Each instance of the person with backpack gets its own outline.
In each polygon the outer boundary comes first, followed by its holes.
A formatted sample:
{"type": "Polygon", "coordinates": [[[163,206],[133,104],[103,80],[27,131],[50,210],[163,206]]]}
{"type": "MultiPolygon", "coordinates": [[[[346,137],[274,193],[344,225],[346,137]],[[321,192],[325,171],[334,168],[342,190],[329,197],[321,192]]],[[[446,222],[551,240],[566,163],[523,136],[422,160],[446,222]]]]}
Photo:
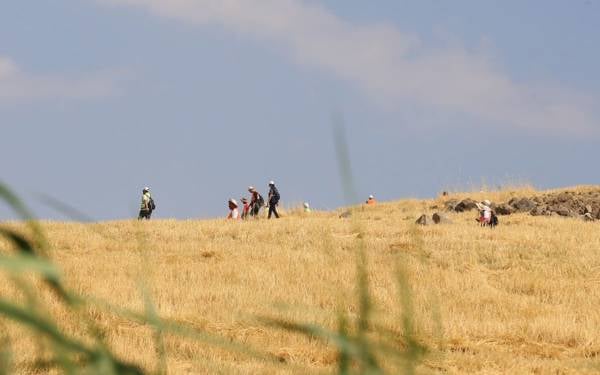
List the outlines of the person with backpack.
{"type": "Polygon", "coordinates": [[[140,211],[138,216],[138,220],[146,219],[149,220],[153,211],[156,207],[156,206],[152,197],[150,191],[148,187],[144,187],[142,194],[141,204],[140,211]]]}
{"type": "Polygon", "coordinates": [[[479,203],[475,203],[479,211],[479,216],[476,220],[480,223],[481,226],[486,226],[495,227],[498,223],[498,219],[494,211],[491,207],[491,203],[489,200],[485,200],[479,203]]]}
{"type": "Polygon", "coordinates": [[[251,200],[249,205],[250,207],[250,216],[258,216],[260,210],[264,205],[264,198],[257,191],[253,186],[248,186],[248,190],[251,194],[251,200]]]}
{"type": "Polygon", "coordinates": [[[277,219],[278,217],[279,219],[279,215],[276,209],[280,199],[280,195],[274,183],[274,181],[270,181],[269,184],[269,188],[268,201],[269,205],[268,218],[269,220],[271,217],[273,213],[277,219]]]}

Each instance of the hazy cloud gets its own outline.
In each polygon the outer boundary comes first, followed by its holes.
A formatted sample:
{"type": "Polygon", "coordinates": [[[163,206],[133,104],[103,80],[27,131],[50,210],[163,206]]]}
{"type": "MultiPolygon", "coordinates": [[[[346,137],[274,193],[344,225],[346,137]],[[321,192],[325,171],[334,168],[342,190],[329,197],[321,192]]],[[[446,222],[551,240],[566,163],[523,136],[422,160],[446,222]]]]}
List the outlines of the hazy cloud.
{"type": "Polygon", "coordinates": [[[321,69],[355,84],[376,101],[392,107],[400,103],[413,103],[424,108],[463,113],[474,116],[483,122],[489,122],[524,128],[586,132],[597,129],[597,113],[593,112],[592,98],[558,87],[542,87],[536,84],[517,83],[505,72],[493,64],[484,51],[468,51],[460,47],[430,48],[416,36],[405,33],[390,25],[380,24],[365,26],[352,24],[338,17],[316,2],[290,0],[94,0],[106,4],[139,6],[157,15],[200,25],[215,25],[255,39],[271,42],[286,50],[296,63],[321,69]]]}
{"type": "Polygon", "coordinates": [[[23,71],[9,58],[0,56],[0,103],[5,102],[16,102],[24,100],[55,99],[80,99],[100,97],[111,95],[116,91],[116,81],[119,75],[114,73],[98,73],[90,74],[80,77],[70,77],[55,75],[37,75],[28,73],[23,71]]]}

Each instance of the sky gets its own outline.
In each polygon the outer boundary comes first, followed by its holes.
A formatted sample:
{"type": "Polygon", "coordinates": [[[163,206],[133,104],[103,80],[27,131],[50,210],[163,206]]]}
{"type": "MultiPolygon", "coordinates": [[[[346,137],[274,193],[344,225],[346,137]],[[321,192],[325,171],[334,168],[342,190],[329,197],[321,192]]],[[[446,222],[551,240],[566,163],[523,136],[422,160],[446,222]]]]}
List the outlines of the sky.
{"type": "MultiPolygon", "coordinates": [[[[150,186],[157,204],[156,218],[203,218],[227,215],[227,199],[244,197],[250,184],[266,195],[268,180],[276,181],[285,207],[307,201],[316,209],[332,209],[345,204],[334,137],[334,123],[343,124],[356,194],[355,203],[373,194],[380,200],[433,197],[444,190],[464,190],[529,184],[541,189],[586,184],[600,184],[596,155],[600,133],[600,0],[458,0],[380,1],[330,0],[22,0],[0,4],[0,181],[15,190],[39,218],[55,220],[72,219],[48,200],[60,201],[97,221],[136,218],[142,187],[150,186]]],[[[0,220],[15,218],[7,206],[0,203],[0,220]]]]}

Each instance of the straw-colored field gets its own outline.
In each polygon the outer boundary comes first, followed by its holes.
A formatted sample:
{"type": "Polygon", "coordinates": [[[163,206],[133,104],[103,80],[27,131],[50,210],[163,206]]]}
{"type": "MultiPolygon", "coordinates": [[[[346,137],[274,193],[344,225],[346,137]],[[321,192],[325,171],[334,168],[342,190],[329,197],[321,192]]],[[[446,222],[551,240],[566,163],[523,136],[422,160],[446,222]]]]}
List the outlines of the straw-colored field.
{"type": "MultiPolygon", "coordinates": [[[[352,319],[358,311],[356,268],[358,247],[363,243],[368,259],[369,286],[374,306],[372,326],[389,328],[391,345],[402,351],[402,306],[398,273],[404,273],[410,285],[417,341],[428,349],[416,367],[418,373],[544,373],[600,373],[600,223],[586,223],[573,219],[533,217],[521,214],[500,218],[502,224],[494,230],[478,227],[473,219],[476,213],[449,214],[452,224],[418,227],[413,224],[418,214],[435,211],[428,207],[442,202],[407,200],[358,208],[351,219],[339,219],[337,213],[289,214],[280,220],[239,222],[213,221],[127,221],[96,224],[43,223],[52,247],[51,257],[61,269],[67,285],[79,293],[102,299],[119,306],[144,311],[143,290],[145,284],[160,316],[195,327],[257,351],[277,356],[281,362],[264,361],[233,349],[169,335],[166,339],[168,373],[307,373],[336,371],[337,352],[332,344],[267,325],[260,317],[277,317],[296,322],[314,323],[335,331],[342,310],[352,319]]],[[[157,358],[152,331],[146,326],[90,307],[82,313],[90,315],[103,327],[108,345],[122,357],[154,370],[157,358]]],[[[32,362],[41,353],[34,339],[11,322],[0,317],[0,328],[8,332],[18,373],[34,372],[32,362]]],[[[50,312],[66,331],[77,336],[87,336],[86,327],[76,315],[60,307],[50,293],[44,293],[50,312]]],[[[8,277],[0,276],[0,295],[16,297],[8,277]]],[[[513,192],[468,195],[477,199],[503,200],[513,192]]],[[[380,355],[391,372],[396,364],[380,355]]],[[[518,194],[536,194],[530,190],[518,194]]]]}

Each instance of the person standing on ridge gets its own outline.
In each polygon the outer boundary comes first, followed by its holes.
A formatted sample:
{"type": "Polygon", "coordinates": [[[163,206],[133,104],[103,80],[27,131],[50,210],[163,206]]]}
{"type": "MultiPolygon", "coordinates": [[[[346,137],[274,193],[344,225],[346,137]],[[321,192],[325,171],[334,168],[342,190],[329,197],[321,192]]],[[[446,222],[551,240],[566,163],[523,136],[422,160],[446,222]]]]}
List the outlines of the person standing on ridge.
{"type": "Polygon", "coordinates": [[[260,209],[264,204],[264,199],[257,191],[253,186],[248,186],[248,190],[251,194],[251,200],[249,205],[250,207],[250,216],[258,216],[260,209]]]}
{"type": "Polygon", "coordinates": [[[268,218],[269,220],[271,217],[273,213],[277,219],[278,217],[279,219],[279,215],[276,209],[280,199],[280,195],[277,188],[276,187],[274,181],[270,181],[269,184],[269,188],[270,188],[268,196],[269,207],[268,218]]]}
{"type": "Polygon", "coordinates": [[[144,187],[142,195],[141,204],[138,220],[146,219],[149,220],[151,216],[152,212],[156,207],[148,187],[144,187]]]}
{"type": "Polygon", "coordinates": [[[369,195],[368,199],[365,203],[368,205],[374,205],[378,202],[375,199],[373,195],[369,195]]]}
{"type": "Polygon", "coordinates": [[[241,200],[243,206],[242,208],[241,219],[247,219],[250,210],[250,206],[247,199],[248,198],[242,197],[241,200]]]}

